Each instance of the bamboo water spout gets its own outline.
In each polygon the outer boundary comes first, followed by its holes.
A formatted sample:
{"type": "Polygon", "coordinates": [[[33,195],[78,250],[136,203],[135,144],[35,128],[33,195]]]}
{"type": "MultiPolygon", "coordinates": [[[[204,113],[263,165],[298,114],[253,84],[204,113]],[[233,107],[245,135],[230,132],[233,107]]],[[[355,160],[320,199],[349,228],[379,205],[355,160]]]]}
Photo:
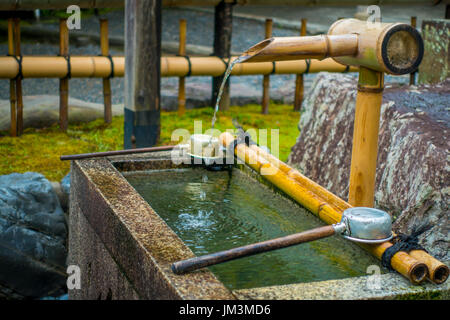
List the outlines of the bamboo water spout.
{"type": "Polygon", "coordinates": [[[372,23],[355,19],[341,19],[334,23],[330,28],[327,35],[303,37],[274,37],[260,42],[243,53],[242,62],[261,62],[306,59],[323,59],[329,57],[342,64],[353,66],[361,66],[376,71],[399,75],[410,73],[418,68],[423,56],[423,42],[417,30],[409,25],[398,23],[372,23]]]}

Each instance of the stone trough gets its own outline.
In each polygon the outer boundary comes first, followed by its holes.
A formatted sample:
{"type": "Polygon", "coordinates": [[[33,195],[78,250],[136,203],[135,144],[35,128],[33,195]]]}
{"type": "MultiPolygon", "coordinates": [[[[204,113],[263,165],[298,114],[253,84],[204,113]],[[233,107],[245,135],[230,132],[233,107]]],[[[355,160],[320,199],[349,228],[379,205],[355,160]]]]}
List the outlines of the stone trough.
{"type": "MultiPolygon", "coordinates": [[[[173,262],[194,256],[195,245],[185,243],[163,219],[164,211],[157,212],[150,206],[152,194],[144,199],[128,181],[126,177],[144,175],[149,172],[187,168],[192,165],[175,165],[170,159],[170,151],[145,154],[73,161],[71,171],[69,250],[68,265],[77,265],[81,270],[80,287],[69,290],[69,299],[382,299],[405,298],[448,298],[449,287],[448,282],[440,286],[425,282],[418,286],[413,285],[399,274],[381,270],[382,274],[374,276],[374,269],[364,267],[364,274],[351,272],[346,276],[312,275],[307,280],[288,283],[277,283],[254,287],[251,280],[260,277],[264,266],[255,264],[246,285],[232,286],[216,268],[204,269],[183,275],[175,275],[170,268],[173,262]]],[[[246,165],[238,164],[232,169],[231,174],[237,177],[241,176],[255,184],[255,188],[265,188],[289,208],[294,208],[299,215],[309,213],[259,177],[246,165]]],[[[367,253],[352,243],[333,236],[330,241],[344,241],[339,245],[352,262],[368,261],[367,253]]],[[[279,279],[283,279],[283,267],[276,271],[279,279]]],[[[294,250],[305,250],[306,247],[296,246],[294,250]]],[[[344,263],[335,258],[337,267],[344,263]]],[[[227,262],[221,270],[227,271],[227,262]]],[[[319,220],[310,223],[320,224],[319,220]]],[[[172,202],[179,200],[174,196],[172,202]]]]}

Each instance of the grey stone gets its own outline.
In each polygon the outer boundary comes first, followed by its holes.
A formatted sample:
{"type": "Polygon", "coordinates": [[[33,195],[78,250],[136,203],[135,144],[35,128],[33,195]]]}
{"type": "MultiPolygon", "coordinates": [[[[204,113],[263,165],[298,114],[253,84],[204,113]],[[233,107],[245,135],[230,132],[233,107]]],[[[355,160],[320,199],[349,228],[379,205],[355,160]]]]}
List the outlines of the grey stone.
{"type": "Polygon", "coordinates": [[[61,183],[61,188],[64,193],[68,195],[70,194],[70,172],[61,180],[60,185],[61,183]]]}
{"type": "MultiPolygon", "coordinates": [[[[430,253],[439,259],[446,260],[450,259],[449,188],[450,169],[448,165],[449,143],[449,133],[450,81],[432,86],[406,86],[386,87],[383,97],[380,126],[375,195],[375,207],[388,211],[394,218],[394,231],[409,234],[417,230],[422,230],[418,240],[430,253]]],[[[298,168],[307,176],[344,199],[348,199],[349,176],[352,147],[354,113],[357,81],[350,76],[334,74],[319,74],[304,102],[299,127],[301,132],[289,157],[289,163],[298,168]]]]}
{"type": "Polygon", "coordinates": [[[64,292],[65,281],[66,247],[67,229],[62,208],[50,182],[42,174],[31,172],[22,174],[16,173],[0,176],[0,297],[7,298],[37,298],[45,296],[59,295],[64,292]]]}

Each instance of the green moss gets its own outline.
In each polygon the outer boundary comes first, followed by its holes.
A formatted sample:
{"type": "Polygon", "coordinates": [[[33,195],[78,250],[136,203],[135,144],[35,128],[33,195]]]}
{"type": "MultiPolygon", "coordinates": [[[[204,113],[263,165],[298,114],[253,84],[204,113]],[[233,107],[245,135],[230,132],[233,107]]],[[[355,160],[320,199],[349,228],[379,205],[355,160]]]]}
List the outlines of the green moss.
{"type": "Polygon", "coordinates": [[[448,291],[439,291],[435,290],[437,291],[419,292],[415,292],[402,295],[396,297],[396,299],[401,300],[448,300],[450,296],[448,291]]]}
{"type": "MultiPolygon", "coordinates": [[[[116,150],[123,149],[123,116],[113,118],[112,124],[108,126],[104,124],[103,119],[98,119],[92,122],[74,125],[70,125],[66,133],[60,132],[59,127],[55,125],[49,128],[39,129],[27,128],[22,136],[14,138],[10,137],[8,132],[0,132],[0,155],[2,159],[0,163],[0,175],[8,174],[14,172],[21,172],[34,171],[43,173],[49,180],[58,181],[69,171],[70,165],[69,161],[59,161],[60,155],[116,150]]],[[[277,105],[271,104],[269,116],[260,113],[261,105],[233,106],[227,111],[218,113],[218,119],[216,123],[216,128],[222,131],[226,129],[233,129],[232,119],[236,118],[245,129],[253,128],[260,129],[279,129],[279,158],[286,161],[291,148],[295,143],[298,133],[297,125],[299,118],[299,113],[293,111],[292,105],[277,105]]],[[[194,120],[202,120],[203,131],[210,127],[212,114],[212,107],[189,110],[180,118],[176,112],[161,112],[161,135],[159,145],[171,144],[179,141],[171,141],[172,133],[175,129],[182,128],[187,129],[190,133],[194,133],[194,120]]],[[[267,144],[271,149],[271,139],[270,130],[268,132],[267,144]]]]}

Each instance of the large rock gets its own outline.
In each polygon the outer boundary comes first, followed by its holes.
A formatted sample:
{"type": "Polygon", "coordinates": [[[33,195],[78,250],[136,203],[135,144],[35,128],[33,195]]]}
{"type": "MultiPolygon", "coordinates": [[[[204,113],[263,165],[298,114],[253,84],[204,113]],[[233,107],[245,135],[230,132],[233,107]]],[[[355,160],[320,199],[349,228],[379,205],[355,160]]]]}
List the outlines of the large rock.
{"type": "Polygon", "coordinates": [[[0,176],[0,298],[35,298],[61,295],[64,291],[66,278],[65,267],[67,254],[66,249],[67,229],[63,211],[49,181],[39,173],[28,172],[23,174],[16,173],[0,176]]]}
{"type": "Polygon", "coordinates": [[[450,77],[450,20],[446,19],[435,19],[433,20],[425,20],[422,24],[422,32],[424,44],[424,56],[419,68],[419,74],[418,79],[419,83],[426,84],[440,83],[450,77]]]}
{"type": "MultiPolygon", "coordinates": [[[[449,133],[450,117],[448,112],[450,105],[450,80],[439,85],[414,87],[387,87],[384,92],[381,116],[377,165],[375,206],[390,212],[395,220],[394,228],[396,232],[410,233],[415,230],[426,229],[419,237],[419,241],[430,253],[443,260],[450,259],[449,189],[449,133]]],[[[344,199],[348,199],[349,180],[355,103],[357,81],[353,78],[345,75],[331,74],[320,74],[305,99],[299,127],[301,132],[289,158],[289,163],[298,168],[309,177],[344,199]]]]}

